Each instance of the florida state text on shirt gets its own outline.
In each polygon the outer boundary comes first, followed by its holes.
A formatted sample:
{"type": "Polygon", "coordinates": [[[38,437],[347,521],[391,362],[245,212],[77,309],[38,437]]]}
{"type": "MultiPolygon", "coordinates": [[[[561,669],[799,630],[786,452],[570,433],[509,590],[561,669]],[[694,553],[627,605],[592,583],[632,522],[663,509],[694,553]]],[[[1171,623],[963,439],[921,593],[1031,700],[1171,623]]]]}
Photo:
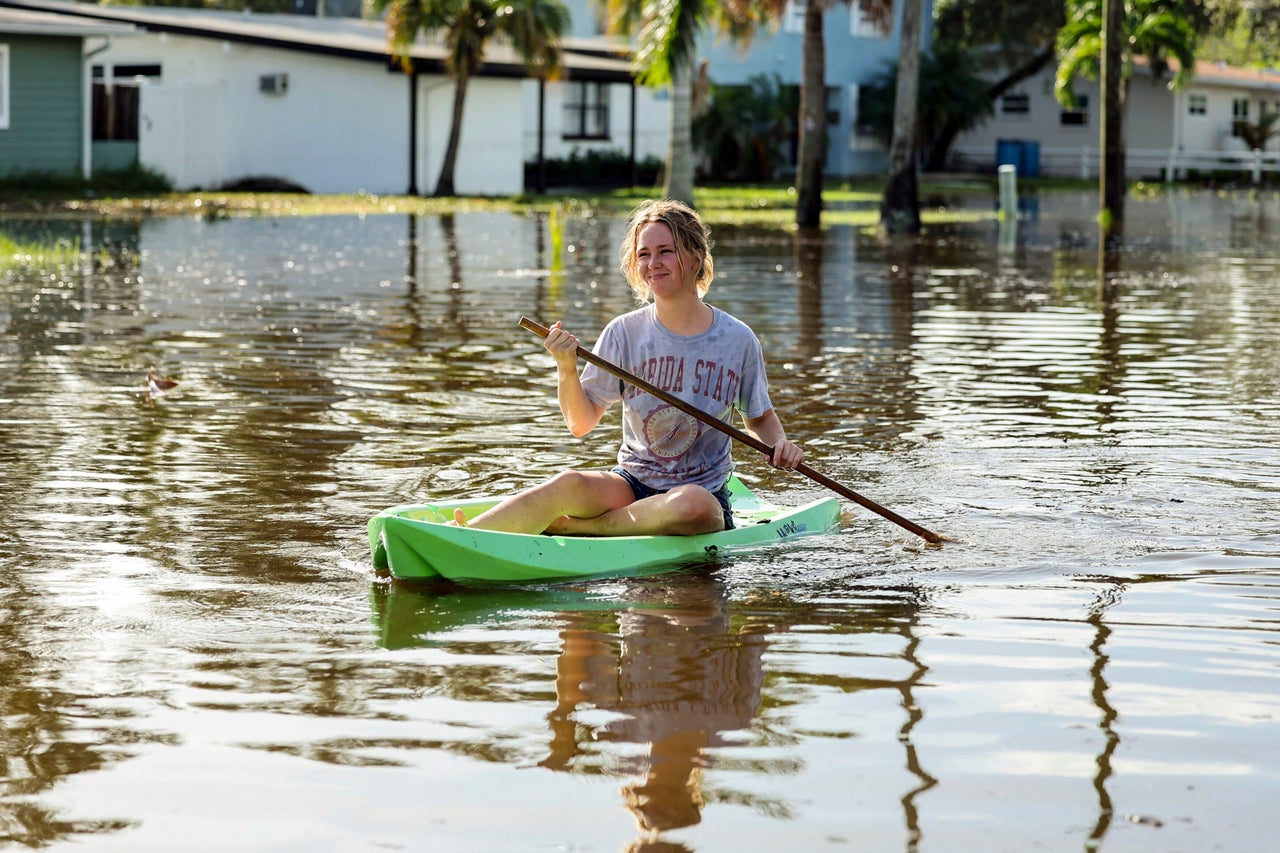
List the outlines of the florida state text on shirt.
{"type": "MultiPolygon", "coordinates": [[[[721,404],[732,405],[736,398],[741,378],[735,370],[716,361],[698,358],[692,372],[692,382],[688,389],[693,397],[707,397],[721,404]]],[[[663,391],[680,394],[685,392],[685,359],[669,355],[649,358],[631,369],[633,373],[663,391]]],[[[641,390],[637,388],[628,386],[627,397],[635,397],[641,390]]]]}

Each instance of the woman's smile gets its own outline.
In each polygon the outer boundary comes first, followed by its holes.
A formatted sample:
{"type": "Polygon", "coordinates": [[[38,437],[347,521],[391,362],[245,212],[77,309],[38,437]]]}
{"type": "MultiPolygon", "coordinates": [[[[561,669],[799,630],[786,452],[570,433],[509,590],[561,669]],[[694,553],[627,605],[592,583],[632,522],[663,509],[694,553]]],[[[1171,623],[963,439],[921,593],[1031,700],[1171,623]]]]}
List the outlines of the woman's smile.
{"type": "Polygon", "coordinates": [[[643,279],[651,285],[670,286],[673,282],[677,285],[683,284],[686,278],[686,258],[682,257],[676,246],[674,237],[669,227],[664,223],[650,223],[638,235],[636,257],[639,270],[643,279]]]}

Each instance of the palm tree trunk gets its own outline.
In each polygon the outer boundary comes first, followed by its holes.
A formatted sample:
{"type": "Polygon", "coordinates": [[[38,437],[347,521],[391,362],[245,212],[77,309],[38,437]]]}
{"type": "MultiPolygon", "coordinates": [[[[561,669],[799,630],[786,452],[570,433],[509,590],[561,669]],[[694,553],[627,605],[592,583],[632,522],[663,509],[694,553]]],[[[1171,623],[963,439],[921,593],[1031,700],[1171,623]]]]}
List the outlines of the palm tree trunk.
{"type": "Polygon", "coordinates": [[[1101,223],[1104,241],[1119,237],[1123,229],[1125,190],[1123,128],[1123,84],[1121,78],[1121,63],[1123,59],[1124,19],[1124,5],[1122,0],[1104,0],[1103,43],[1103,57],[1101,79],[1103,94],[1103,109],[1100,146],[1104,155],[1100,176],[1101,223]]]}
{"type": "Polygon", "coordinates": [[[463,112],[469,75],[462,71],[456,78],[450,132],[434,194],[437,197],[450,197],[455,195],[454,176],[458,149],[463,120],[463,112]]]}
{"type": "Polygon", "coordinates": [[[809,0],[805,7],[803,23],[803,48],[799,143],[797,166],[797,195],[796,224],[801,227],[815,227],[820,225],[826,137],[825,45],[823,29],[826,5],[820,0],[809,0]]]}
{"type": "Polygon", "coordinates": [[[670,131],[663,189],[663,197],[679,200],[693,207],[693,152],[691,119],[692,105],[692,82],[695,57],[690,55],[687,62],[680,63],[672,68],[671,81],[670,131]]]}
{"type": "Polygon", "coordinates": [[[895,103],[894,125],[889,160],[889,179],[884,192],[880,209],[881,223],[889,233],[919,234],[920,230],[920,215],[916,167],[916,135],[920,46],[920,0],[906,0],[902,7],[899,66],[895,103]]]}

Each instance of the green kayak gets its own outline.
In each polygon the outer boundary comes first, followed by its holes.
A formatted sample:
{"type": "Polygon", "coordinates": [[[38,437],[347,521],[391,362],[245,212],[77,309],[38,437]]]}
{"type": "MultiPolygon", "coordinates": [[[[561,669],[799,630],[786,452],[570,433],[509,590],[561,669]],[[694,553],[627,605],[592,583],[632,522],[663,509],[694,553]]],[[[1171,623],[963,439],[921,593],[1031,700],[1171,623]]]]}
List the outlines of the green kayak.
{"type": "Polygon", "coordinates": [[[659,566],[713,558],[741,548],[785,542],[801,536],[827,532],[839,523],[839,502],[832,496],[794,507],[780,507],[762,500],[734,476],[729,483],[736,527],[729,531],[691,536],[648,536],[592,537],[515,534],[471,529],[447,524],[459,506],[471,518],[498,502],[499,498],[479,498],[430,504],[402,505],[386,509],[369,520],[368,531],[374,567],[400,580],[444,578],[455,581],[510,583],[563,580],[600,575],[633,574],[659,566]]]}

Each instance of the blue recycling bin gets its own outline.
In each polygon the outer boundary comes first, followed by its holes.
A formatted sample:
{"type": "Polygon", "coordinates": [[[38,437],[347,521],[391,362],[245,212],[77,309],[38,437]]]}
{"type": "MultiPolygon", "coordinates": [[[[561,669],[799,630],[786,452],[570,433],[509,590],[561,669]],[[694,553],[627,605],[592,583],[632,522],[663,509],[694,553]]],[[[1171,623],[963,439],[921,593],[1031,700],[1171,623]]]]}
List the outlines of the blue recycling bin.
{"type": "Polygon", "coordinates": [[[1040,174],[1040,145],[1038,141],[1032,140],[1022,140],[1022,163],[1025,177],[1038,177],[1040,174]]]}
{"type": "Polygon", "coordinates": [[[1014,165],[1019,177],[1038,177],[1040,173],[1040,146],[1038,141],[1033,140],[1001,139],[996,142],[996,167],[1004,165],[1014,165]]]}

